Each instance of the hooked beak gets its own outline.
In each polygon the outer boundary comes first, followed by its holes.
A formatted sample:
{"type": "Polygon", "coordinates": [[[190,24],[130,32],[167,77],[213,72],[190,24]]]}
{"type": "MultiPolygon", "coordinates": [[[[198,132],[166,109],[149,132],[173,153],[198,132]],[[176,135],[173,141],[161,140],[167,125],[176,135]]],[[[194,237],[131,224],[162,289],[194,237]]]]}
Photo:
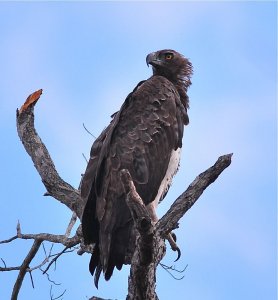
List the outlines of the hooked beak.
{"type": "Polygon", "coordinates": [[[146,58],[146,62],[148,67],[149,67],[149,65],[155,66],[157,65],[161,65],[161,61],[157,58],[156,52],[154,52],[149,54],[148,54],[146,58]]]}

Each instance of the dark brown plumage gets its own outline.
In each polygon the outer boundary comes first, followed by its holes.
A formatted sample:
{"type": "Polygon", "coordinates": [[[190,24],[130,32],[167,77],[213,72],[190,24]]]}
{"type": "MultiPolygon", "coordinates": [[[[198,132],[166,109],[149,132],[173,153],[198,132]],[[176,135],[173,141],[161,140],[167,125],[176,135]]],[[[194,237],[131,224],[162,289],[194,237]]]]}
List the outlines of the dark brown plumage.
{"type": "Polygon", "coordinates": [[[153,75],[148,80],[140,82],[128,96],[119,111],[115,114],[110,124],[95,141],[92,147],[89,162],[82,181],[81,192],[82,197],[87,201],[83,212],[82,225],[84,240],[86,244],[95,243],[94,253],[92,255],[89,268],[92,276],[95,272],[95,285],[98,286],[99,277],[102,270],[106,280],[110,278],[115,267],[120,270],[123,264],[129,263],[134,249],[133,221],[125,200],[125,194],[119,178],[119,171],[125,168],[129,170],[137,190],[145,205],[162,200],[167,190],[173,176],[177,169],[178,163],[174,168],[170,176],[168,171],[172,153],[182,147],[183,128],[189,122],[187,112],[189,101],[186,93],[189,86],[192,69],[191,63],[184,57],[175,51],[171,50],[163,50],[149,54],[146,59],[148,65],[152,65],[153,75]],[[166,183],[160,188],[162,182],[166,183]]]}

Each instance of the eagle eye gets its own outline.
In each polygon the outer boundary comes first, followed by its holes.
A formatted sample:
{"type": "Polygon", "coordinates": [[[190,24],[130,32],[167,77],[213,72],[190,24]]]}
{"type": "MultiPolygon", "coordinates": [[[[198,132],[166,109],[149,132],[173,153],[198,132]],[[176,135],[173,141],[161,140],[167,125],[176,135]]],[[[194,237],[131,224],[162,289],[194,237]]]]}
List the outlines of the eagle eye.
{"type": "Polygon", "coordinates": [[[174,55],[171,53],[166,53],[165,55],[165,59],[168,60],[174,59],[173,58],[174,55]]]}

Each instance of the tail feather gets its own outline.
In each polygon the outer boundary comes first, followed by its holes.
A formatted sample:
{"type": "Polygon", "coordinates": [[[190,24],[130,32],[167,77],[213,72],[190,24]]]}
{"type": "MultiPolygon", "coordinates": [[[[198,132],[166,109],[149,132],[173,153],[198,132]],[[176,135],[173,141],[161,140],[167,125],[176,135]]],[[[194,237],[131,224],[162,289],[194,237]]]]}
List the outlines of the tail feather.
{"type": "Polygon", "coordinates": [[[99,279],[102,269],[101,263],[100,260],[100,253],[98,244],[96,244],[94,248],[93,253],[92,253],[89,265],[89,269],[92,276],[95,274],[94,281],[94,285],[95,283],[96,288],[98,288],[98,283],[99,279]]]}
{"type": "Polygon", "coordinates": [[[88,199],[83,212],[82,219],[82,231],[84,239],[84,243],[87,244],[98,243],[99,241],[99,224],[98,220],[95,216],[96,208],[96,200],[95,195],[92,191],[90,194],[90,198],[88,199]]]}
{"type": "Polygon", "coordinates": [[[92,253],[89,265],[89,269],[92,276],[93,276],[96,268],[100,262],[100,257],[99,246],[96,244],[94,248],[93,253],[92,253]]]}
{"type": "Polygon", "coordinates": [[[109,280],[111,277],[115,268],[120,270],[124,264],[130,264],[131,258],[134,251],[135,239],[133,221],[131,217],[125,201],[124,197],[117,201],[118,208],[121,207],[121,214],[116,213],[111,216],[106,216],[107,219],[101,223],[94,216],[96,212],[96,200],[95,195],[92,191],[89,200],[88,200],[83,213],[82,222],[83,235],[85,244],[95,244],[91,257],[89,265],[89,269],[92,276],[94,276],[94,283],[97,289],[98,286],[100,275],[103,271],[105,280],[109,280]],[[115,222],[116,218],[118,222],[118,225],[115,229],[115,222]]]}
{"type": "Polygon", "coordinates": [[[108,267],[105,273],[105,280],[108,281],[111,277],[113,273],[115,265],[114,264],[110,264],[109,266],[108,264],[108,267]]]}
{"type": "Polygon", "coordinates": [[[102,267],[100,263],[99,263],[96,269],[94,280],[94,283],[97,289],[98,289],[98,284],[101,272],[102,272],[102,267]]]}

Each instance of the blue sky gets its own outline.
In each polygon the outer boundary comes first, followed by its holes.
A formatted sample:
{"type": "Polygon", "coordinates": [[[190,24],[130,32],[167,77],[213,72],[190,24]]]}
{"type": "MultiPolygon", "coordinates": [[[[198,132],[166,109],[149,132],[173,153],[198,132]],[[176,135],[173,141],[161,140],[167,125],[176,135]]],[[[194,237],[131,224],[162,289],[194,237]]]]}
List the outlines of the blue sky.
{"type": "MultiPolygon", "coordinates": [[[[42,197],[45,189],[17,136],[15,122],[15,111],[33,91],[43,88],[44,92],[36,108],[36,128],[47,146],[61,176],[76,188],[86,165],[82,152],[88,157],[92,139],[82,127],[83,122],[95,136],[109,123],[109,116],[118,109],[127,95],[139,81],[148,78],[151,74],[145,63],[147,53],[164,48],[176,49],[190,59],[194,67],[193,83],[189,91],[190,101],[190,123],[185,132],[181,167],[172,187],[159,209],[160,216],[197,175],[215,162],[219,155],[234,152],[232,164],[205,193],[181,221],[180,227],[176,232],[183,255],[175,266],[181,270],[188,264],[184,280],[174,281],[162,268],[158,268],[157,291],[160,299],[228,300],[233,299],[276,300],[277,234],[276,172],[277,64],[277,3],[268,1],[240,2],[154,2],[0,2],[0,60],[1,70],[0,74],[1,192],[0,240],[15,235],[16,222],[20,219],[23,233],[39,232],[63,233],[72,214],[54,199],[42,197]]],[[[128,268],[114,274],[109,283],[101,279],[98,292],[94,287],[88,268],[89,255],[68,254],[58,261],[57,268],[50,273],[52,279],[62,284],[52,288],[56,297],[66,288],[64,299],[85,299],[94,295],[115,299],[125,299],[127,284],[128,268]]],[[[18,299],[49,299],[50,282],[39,273],[33,273],[35,290],[27,275],[18,299]]],[[[18,241],[0,247],[0,256],[9,266],[20,265],[30,246],[30,241],[18,241]]],[[[9,299],[17,273],[0,273],[0,299],[9,299]]],[[[163,263],[170,265],[174,262],[175,256],[169,249],[163,263]]],[[[36,262],[44,258],[41,252],[36,262]]]]}

